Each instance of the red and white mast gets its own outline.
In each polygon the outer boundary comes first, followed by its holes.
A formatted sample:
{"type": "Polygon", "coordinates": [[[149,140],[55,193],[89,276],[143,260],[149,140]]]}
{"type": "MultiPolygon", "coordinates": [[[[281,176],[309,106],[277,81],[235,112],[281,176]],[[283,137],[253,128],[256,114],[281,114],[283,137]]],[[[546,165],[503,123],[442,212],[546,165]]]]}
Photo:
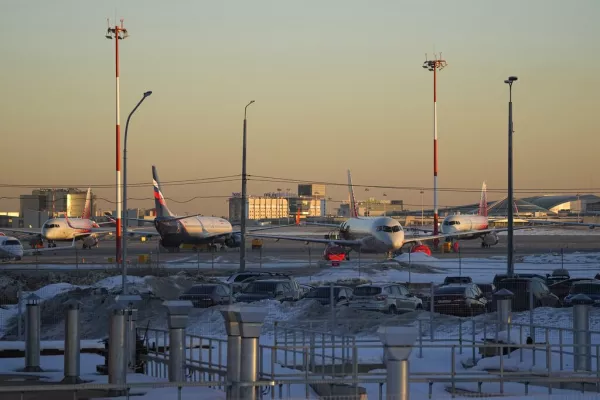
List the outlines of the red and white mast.
{"type": "Polygon", "coordinates": [[[122,257],[122,192],[120,158],[120,145],[121,141],[120,134],[120,84],[119,77],[120,73],[119,54],[119,41],[128,37],[128,33],[123,24],[123,19],[120,19],[121,24],[113,27],[109,26],[106,35],[106,39],[115,39],[115,47],[116,97],[116,209],[116,257],[117,263],[121,263],[122,257]]]}
{"type": "MultiPolygon", "coordinates": [[[[438,196],[437,189],[438,167],[438,149],[437,142],[438,138],[437,115],[437,70],[443,69],[447,64],[445,60],[441,59],[441,52],[439,57],[435,54],[433,60],[426,60],[423,64],[423,68],[428,69],[428,71],[433,72],[433,100],[434,122],[434,132],[433,155],[433,203],[434,211],[433,232],[434,236],[439,234],[438,196]]],[[[439,244],[439,239],[435,239],[433,243],[436,250],[439,244]]]]}

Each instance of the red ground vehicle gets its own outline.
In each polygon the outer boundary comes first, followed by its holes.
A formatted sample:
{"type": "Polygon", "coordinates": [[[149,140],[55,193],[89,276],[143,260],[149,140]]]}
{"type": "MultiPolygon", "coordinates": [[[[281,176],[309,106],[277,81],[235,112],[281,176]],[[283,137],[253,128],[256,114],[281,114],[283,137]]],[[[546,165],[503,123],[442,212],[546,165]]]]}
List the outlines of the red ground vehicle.
{"type": "Polygon", "coordinates": [[[420,245],[416,245],[411,248],[410,252],[412,253],[416,253],[418,252],[423,253],[429,256],[432,254],[430,249],[428,246],[421,244],[420,245]]]}
{"type": "Polygon", "coordinates": [[[327,261],[333,261],[338,262],[346,260],[346,251],[344,247],[340,246],[332,245],[334,246],[327,246],[324,251],[323,256],[323,258],[327,261]]]}

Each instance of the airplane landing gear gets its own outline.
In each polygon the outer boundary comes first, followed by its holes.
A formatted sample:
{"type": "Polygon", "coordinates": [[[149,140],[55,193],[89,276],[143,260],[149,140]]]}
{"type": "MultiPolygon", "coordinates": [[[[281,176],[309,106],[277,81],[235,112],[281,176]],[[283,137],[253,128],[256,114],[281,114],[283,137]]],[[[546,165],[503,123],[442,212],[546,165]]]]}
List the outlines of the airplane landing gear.
{"type": "Polygon", "coordinates": [[[48,248],[52,248],[56,247],[56,243],[52,242],[53,241],[48,241],[48,248]]]}

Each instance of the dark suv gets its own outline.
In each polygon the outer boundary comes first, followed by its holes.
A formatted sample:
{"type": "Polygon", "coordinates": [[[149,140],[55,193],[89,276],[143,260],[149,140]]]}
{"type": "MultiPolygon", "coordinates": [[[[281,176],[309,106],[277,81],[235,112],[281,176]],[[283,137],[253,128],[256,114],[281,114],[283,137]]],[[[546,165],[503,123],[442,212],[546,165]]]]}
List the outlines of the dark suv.
{"type": "Polygon", "coordinates": [[[299,299],[300,293],[297,282],[287,279],[262,279],[260,280],[255,280],[246,284],[236,297],[236,301],[241,302],[253,302],[268,299],[272,299],[282,301],[294,301],[299,299]]]}
{"type": "Polygon", "coordinates": [[[561,302],[557,296],[553,294],[545,283],[543,279],[535,278],[523,278],[522,277],[505,279],[499,282],[496,286],[497,290],[506,289],[512,292],[514,296],[512,303],[512,311],[524,311],[529,310],[529,293],[531,288],[533,295],[534,308],[539,307],[561,307],[561,302]]]}
{"type": "Polygon", "coordinates": [[[230,293],[229,288],[227,285],[220,283],[212,284],[201,284],[192,286],[190,289],[179,297],[180,300],[189,300],[193,303],[194,307],[204,308],[224,304],[230,304],[230,293]]]}
{"type": "MultiPolygon", "coordinates": [[[[533,278],[537,278],[542,280],[545,281],[546,277],[543,276],[538,274],[530,273],[519,273],[517,274],[513,274],[513,278],[523,278],[528,279],[533,278]]],[[[492,283],[497,287],[498,287],[498,283],[503,280],[506,279],[510,278],[508,274],[497,274],[494,278],[492,283]]]]}
{"type": "Polygon", "coordinates": [[[548,286],[551,292],[556,295],[559,299],[563,299],[569,294],[572,287],[579,282],[591,280],[588,278],[570,278],[558,282],[548,286]]]}
{"type": "Polygon", "coordinates": [[[465,276],[446,276],[444,280],[442,285],[459,284],[469,284],[473,282],[471,277],[465,276]]]}
{"type": "Polygon", "coordinates": [[[451,315],[462,316],[469,316],[481,314],[485,312],[487,307],[487,300],[484,294],[480,289],[478,285],[471,283],[466,284],[439,286],[434,292],[434,312],[451,315]]]}
{"type": "Polygon", "coordinates": [[[254,279],[285,278],[289,278],[289,275],[265,271],[245,271],[243,272],[237,272],[229,276],[225,282],[227,284],[233,289],[233,292],[239,292],[242,288],[244,284],[254,279]]]}

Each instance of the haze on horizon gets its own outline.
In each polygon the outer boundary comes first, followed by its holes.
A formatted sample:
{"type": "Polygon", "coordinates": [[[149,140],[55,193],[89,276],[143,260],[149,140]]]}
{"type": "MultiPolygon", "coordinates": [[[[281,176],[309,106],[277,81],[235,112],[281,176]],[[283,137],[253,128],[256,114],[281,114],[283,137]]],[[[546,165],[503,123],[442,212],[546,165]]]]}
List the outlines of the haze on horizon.
{"type": "MultiPolygon", "coordinates": [[[[121,121],[123,134],[127,116],[146,90],[154,91],[132,118],[128,142],[129,182],[151,182],[151,164],[157,165],[162,182],[240,174],[243,107],[251,100],[257,100],[248,110],[248,174],[344,183],[346,169],[351,168],[355,184],[432,188],[432,74],[421,68],[426,53],[441,52],[449,66],[440,72],[438,84],[439,146],[439,187],[479,189],[485,179],[490,190],[506,188],[507,105],[508,89],[502,81],[512,74],[520,78],[513,88],[515,135],[515,189],[572,189],[583,192],[600,192],[600,184],[593,174],[598,145],[596,115],[600,82],[597,72],[600,3],[594,0],[535,0],[377,1],[340,0],[291,2],[271,1],[180,1],[169,3],[150,0],[95,2],[34,0],[0,2],[2,57],[0,68],[0,110],[5,152],[0,160],[1,178],[0,211],[18,211],[18,196],[31,190],[10,185],[55,186],[115,185],[115,130],[114,42],[105,39],[106,18],[123,18],[131,37],[121,42],[121,121]]],[[[180,202],[199,196],[217,196],[180,203],[168,200],[172,211],[226,215],[226,197],[241,190],[238,180],[213,184],[164,186],[165,196],[180,202]]],[[[386,196],[417,208],[422,204],[419,190],[359,189],[357,199],[386,196]]],[[[151,184],[129,188],[129,207],[153,207],[151,184]]],[[[478,192],[440,192],[439,206],[478,202],[478,192]]],[[[249,180],[250,195],[289,188],[295,193],[296,183],[261,182],[249,180]]],[[[328,195],[337,201],[348,198],[345,187],[328,187],[328,195]]],[[[114,201],[115,188],[95,189],[96,196],[114,201]]],[[[112,210],[116,205],[100,200],[99,209],[112,210]]],[[[425,207],[432,204],[431,191],[425,192],[425,207]]],[[[505,197],[500,193],[489,193],[490,200],[505,197]]]]}

